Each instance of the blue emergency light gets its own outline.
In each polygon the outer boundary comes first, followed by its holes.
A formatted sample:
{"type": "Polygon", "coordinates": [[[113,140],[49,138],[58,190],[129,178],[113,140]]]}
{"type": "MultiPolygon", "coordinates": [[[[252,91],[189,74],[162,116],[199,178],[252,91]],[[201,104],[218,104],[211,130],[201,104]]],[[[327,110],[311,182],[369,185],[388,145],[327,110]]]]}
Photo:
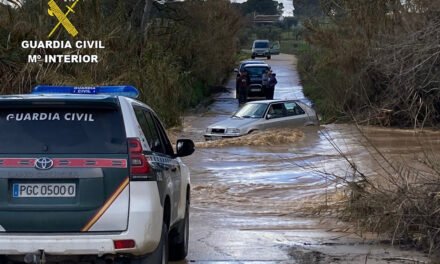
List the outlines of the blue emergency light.
{"type": "Polygon", "coordinates": [[[32,94],[76,94],[91,95],[102,94],[120,96],[124,96],[133,98],[137,98],[139,95],[139,91],[135,87],[131,86],[96,86],[92,87],[70,86],[56,86],[42,85],[38,85],[32,90],[32,94]]]}

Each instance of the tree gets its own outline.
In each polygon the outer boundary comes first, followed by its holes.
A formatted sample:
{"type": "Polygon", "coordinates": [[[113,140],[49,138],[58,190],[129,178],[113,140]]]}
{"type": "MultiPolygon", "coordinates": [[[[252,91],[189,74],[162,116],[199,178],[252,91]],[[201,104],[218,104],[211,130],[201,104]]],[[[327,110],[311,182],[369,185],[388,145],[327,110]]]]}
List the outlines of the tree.
{"type": "Polygon", "coordinates": [[[244,13],[247,14],[255,13],[259,14],[268,15],[278,15],[282,14],[283,9],[283,5],[273,0],[249,0],[241,4],[241,8],[244,13]]]}
{"type": "Polygon", "coordinates": [[[294,9],[295,7],[294,13],[296,17],[308,17],[306,18],[314,17],[318,17],[323,16],[323,12],[321,8],[320,2],[322,1],[318,0],[291,0],[293,1],[294,9]]]}

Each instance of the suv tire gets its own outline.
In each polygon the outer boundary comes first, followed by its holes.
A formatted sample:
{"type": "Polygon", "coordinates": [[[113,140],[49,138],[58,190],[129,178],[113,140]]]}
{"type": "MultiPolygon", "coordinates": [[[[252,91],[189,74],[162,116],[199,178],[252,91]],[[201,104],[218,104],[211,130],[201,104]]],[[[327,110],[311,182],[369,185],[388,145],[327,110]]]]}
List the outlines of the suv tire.
{"type": "Polygon", "coordinates": [[[171,261],[177,261],[184,260],[188,254],[189,234],[189,211],[190,209],[189,202],[187,199],[185,210],[185,215],[184,219],[180,221],[177,225],[176,232],[170,237],[169,244],[169,249],[170,255],[169,257],[171,261]]]}
{"type": "Polygon", "coordinates": [[[271,56],[267,56],[267,59],[270,60],[271,58],[271,56]]]}
{"type": "Polygon", "coordinates": [[[168,229],[167,225],[163,222],[162,229],[161,239],[159,244],[153,253],[144,257],[133,259],[130,262],[130,264],[168,264],[169,247],[168,244],[168,229]]]}

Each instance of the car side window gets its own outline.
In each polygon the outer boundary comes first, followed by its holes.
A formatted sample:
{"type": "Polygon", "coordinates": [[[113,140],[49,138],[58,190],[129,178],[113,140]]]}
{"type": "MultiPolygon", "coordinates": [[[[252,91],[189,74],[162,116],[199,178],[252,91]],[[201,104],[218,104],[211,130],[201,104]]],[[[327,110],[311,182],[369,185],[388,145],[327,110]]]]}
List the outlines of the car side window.
{"type": "Polygon", "coordinates": [[[152,142],[150,145],[151,150],[154,152],[158,152],[163,154],[167,154],[167,152],[160,134],[160,132],[157,128],[152,114],[148,111],[144,111],[143,113],[145,117],[152,136],[152,142]]]}
{"type": "Polygon", "coordinates": [[[149,146],[151,146],[152,141],[153,137],[149,128],[148,125],[147,121],[144,114],[143,113],[143,109],[141,108],[135,107],[134,110],[136,117],[137,120],[146,139],[149,146]]]}
{"type": "Polygon", "coordinates": [[[172,146],[165,131],[165,130],[161,124],[161,123],[157,117],[153,116],[154,121],[158,132],[159,132],[159,137],[160,137],[163,144],[165,150],[164,154],[166,154],[170,156],[174,156],[174,151],[172,146]]]}
{"type": "Polygon", "coordinates": [[[290,116],[301,115],[305,114],[304,110],[297,104],[294,102],[286,102],[284,104],[286,111],[287,116],[290,116]]]}
{"type": "Polygon", "coordinates": [[[152,151],[155,152],[165,153],[162,142],[161,142],[158,131],[156,130],[154,126],[154,122],[151,116],[148,111],[144,109],[139,107],[135,107],[134,109],[136,116],[136,117],[149,146],[152,151]]]}
{"type": "Polygon", "coordinates": [[[282,103],[275,103],[270,106],[268,111],[268,115],[271,115],[271,119],[275,118],[279,118],[284,117],[286,116],[286,112],[284,108],[284,104],[282,103]]]}

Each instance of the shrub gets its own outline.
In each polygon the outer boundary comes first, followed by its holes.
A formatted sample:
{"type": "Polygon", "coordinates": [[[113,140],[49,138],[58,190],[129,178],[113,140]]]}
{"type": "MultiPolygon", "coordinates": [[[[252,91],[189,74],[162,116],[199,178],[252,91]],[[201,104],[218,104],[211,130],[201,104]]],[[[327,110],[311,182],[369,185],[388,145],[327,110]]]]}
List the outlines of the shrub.
{"type": "Polygon", "coordinates": [[[321,112],[329,112],[326,116],[333,116],[336,112],[340,116],[355,117],[361,123],[411,127],[438,126],[440,119],[440,90],[436,88],[439,81],[439,48],[437,44],[440,35],[438,14],[440,10],[440,3],[436,1],[413,1],[377,0],[368,1],[358,0],[341,0],[336,2],[324,0],[320,2],[328,16],[318,21],[309,20],[305,23],[306,31],[305,36],[312,48],[304,54],[300,54],[301,71],[306,87],[314,87],[317,91],[309,93],[313,100],[320,101],[317,105],[321,112]],[[333,104],[337,109],[328,108],[333,104]]]}
{"type": "MultiPolygon", "coordinates": [[[[242,20],[239,14],[227,0],[193,0],[182,2],[171,2],[164,5],[156,4],[151,1],[136,1],[132,0],[122,1],[111,0],[107,1],[82,1],[77,7],[77,11],[71,19],[80,32],[82,39],[101,40],[107,48],[93,51],[99,55],[99,64],[51,64],[27,63],[27,55],[31,52],[36,54],[69,53],[73,50],[61,50],[41,49],[31,51],[21,49],[20,44],[22,40],[45,40],[54,22],[47,14],[47,7],[40,1],[30,0],[23,2],[23,6],[14,8],[0,3],[0,90],[1,94],[20,93],[27,93],[37,84],[99,85],[104,84],[133,84],[141,90],[141,99],[152,105],[168,126],[176,125],[184,108],[196,104],[209,93],[208,86],[220,84],[233,67],[237,50],[236,41],[242,20]],[[144,7],[140,7],[140,2],[153,4],[153,11],[150,15],[144,7]]],[[[62,40],[71,39],[62,29],[54,38],[62,40]]],[[[79,53],[88,51],[74,50],[79,53]]]]}

